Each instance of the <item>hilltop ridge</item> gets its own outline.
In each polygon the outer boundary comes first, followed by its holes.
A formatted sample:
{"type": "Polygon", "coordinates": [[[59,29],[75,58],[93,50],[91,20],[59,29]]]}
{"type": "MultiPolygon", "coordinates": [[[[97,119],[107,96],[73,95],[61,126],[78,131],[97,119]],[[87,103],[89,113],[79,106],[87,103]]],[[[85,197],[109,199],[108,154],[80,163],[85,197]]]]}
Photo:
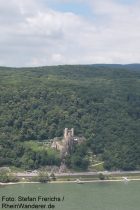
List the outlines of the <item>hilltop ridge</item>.
{"type": "Polygon", "coordinates": [[[0,109],[1,116],[0,121],[1,132],[0,137],[0,166],[11,165],[32,169],[40,167],[42,165],[60,164],[60,159],[59,154],[36,147],[31,146],[30,141],[36,142],[46,140],[58,136],[62,136],[63,129],[66,127],[74,127],[76,134],[85,136],[87,140],[86,145],[77,149],[67,161],[68,167],[76,168],[79,166],[84,168],[87,160],[89,149],[100,159],[104,161],[104,169],[140,170],[140,146],[139,142],[140,136],[140,131],[139,127],[140,121],[140,77],[139,64],[121,65],[108,65],[96,64],[94,65],[72,65],[23,68],[16,68],[0,67],[0,97],[1,102],[0,109]],[[85,162],[81,162],[83,158],[85,162]]]}

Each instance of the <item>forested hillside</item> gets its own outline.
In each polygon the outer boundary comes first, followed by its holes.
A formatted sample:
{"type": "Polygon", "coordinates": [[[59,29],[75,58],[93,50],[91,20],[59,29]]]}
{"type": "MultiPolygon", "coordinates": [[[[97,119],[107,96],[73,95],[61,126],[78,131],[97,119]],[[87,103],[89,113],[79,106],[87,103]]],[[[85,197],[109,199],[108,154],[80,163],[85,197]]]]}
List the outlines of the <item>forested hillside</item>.
{"type": "Polygon", "coordinates": [[[99,154],[105,162],[104,167],[107,169],[114,169],[133,170],[140,169],[140,66],[126,65],[128,66],[98,65],[78,65],[74,66],[60,66],[50,67],[28,68],[9,68],[1,67],[0,70],[0,166],[7,165],[14,165],[20,167],[36,168],[42,165],[60,164],[59,154],[49,154],[45,151],[33,151],[26,146],[25,142],[30,140],[37,141],[45,140],[63,135],[63,130],[65,127],[74,128],[77,135],[82,135],[86,137],[87,141],[87,145],[95,154],[99,154]]]}

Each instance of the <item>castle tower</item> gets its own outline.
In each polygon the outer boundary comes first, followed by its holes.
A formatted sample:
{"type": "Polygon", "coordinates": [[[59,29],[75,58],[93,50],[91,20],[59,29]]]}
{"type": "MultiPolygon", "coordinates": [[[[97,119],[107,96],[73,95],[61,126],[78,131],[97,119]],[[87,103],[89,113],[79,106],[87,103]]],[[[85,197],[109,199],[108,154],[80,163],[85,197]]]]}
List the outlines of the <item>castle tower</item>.
{"type": "Polygon", "coordinates": [[[64,138],[66,141],[69,137],[70,138],[74,137],[74,128],[68,129],[69,128],[65,128],[64,131],[64,138]]]}
{"type": "Polygon", "coordinates": [[[71,136],[74,137],[74,128],[71,128],[71,136]]]}
{"type": "Polygon", "coordinates": [[[74,128],[68,129],[69,128],[65,128],[64,131],[64,136],[63,141],[64,149],[63,150],[64,154],[67,154],[71,152],[73,147],[74,141],[74,128]]]}
{"type": "Polygon", "coordinates": [[[68,135],[68,128],[65,128],[64,131],[64,139],[66,139],[68,135]]]}

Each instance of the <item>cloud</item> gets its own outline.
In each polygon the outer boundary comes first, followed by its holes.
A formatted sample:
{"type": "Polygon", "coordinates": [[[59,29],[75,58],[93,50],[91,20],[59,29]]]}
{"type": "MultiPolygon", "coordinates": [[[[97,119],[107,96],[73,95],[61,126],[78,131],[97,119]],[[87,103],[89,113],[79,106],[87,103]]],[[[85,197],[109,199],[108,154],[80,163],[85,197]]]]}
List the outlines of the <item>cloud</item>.
{"type": "MultiPolygon", "coordinates": [[[[57,11],[48,6],[49,0],[45,1],[43,0],[37,1],[39,0],[0,0],[0,10],[1,14],[0,19],[0,65],[11,66],[40,66],[45,65],[95,63],[124,63],[139,62],[140,46],[140,27],[139,2],[128,4],[113,0],[108,0],[104,1],[98,0],[88,0],[87,3],[92,10],[92,14],[89,18],[84,15],[79,15],[70,11],[66,12],[57,11]]],[[[70,2],[70,0],[59,0],[60,4],[70,2]]],[[[84,0],[76,0],[78,1],[82,3],[84,0]]],[[[51,0],[53,1],[55,4],[55,0],[51,0]]]]}

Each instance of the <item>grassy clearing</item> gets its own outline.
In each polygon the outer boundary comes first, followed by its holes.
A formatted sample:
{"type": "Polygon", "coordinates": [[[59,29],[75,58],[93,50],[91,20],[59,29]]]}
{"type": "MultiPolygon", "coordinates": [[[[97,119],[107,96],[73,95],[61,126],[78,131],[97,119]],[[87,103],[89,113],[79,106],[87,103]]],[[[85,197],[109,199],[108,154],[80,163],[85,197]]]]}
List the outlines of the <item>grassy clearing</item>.
{"type": "Polygon", "coordinates": [[[41,151],[45,149],[48,149],[46,148],[42,145],[41,145],[37,142],[30,140],[32,141],[28,141],[24,142],[25,146],[27,146],[27,147],[32,149],[34,151],[41,151]]]}

